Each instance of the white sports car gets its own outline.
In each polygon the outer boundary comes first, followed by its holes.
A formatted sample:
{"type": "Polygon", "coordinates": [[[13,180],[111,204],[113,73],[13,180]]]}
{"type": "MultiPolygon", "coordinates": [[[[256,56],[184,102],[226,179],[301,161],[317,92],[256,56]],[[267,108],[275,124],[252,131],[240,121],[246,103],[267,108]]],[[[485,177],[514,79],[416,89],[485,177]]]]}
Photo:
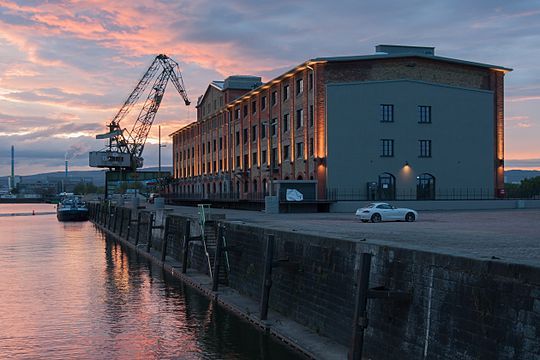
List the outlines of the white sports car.
{"type": "Polygon", "coordinates": [[[387,203],[378,202],[376,203],[372,203],[365,207],[357,209],[356,214],[362,222],[366,222],[370,221],[376,223],[374,222],[389,221],[401,221],[414,222],[418,217],[418,213],[414,210],[406,208],[397,208],[387,203]]]}

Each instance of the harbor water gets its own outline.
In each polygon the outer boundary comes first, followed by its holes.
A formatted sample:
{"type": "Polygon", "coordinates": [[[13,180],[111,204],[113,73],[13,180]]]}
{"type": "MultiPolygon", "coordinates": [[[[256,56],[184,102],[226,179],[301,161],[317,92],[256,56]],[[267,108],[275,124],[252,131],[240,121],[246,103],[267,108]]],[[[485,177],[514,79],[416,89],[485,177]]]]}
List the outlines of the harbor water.
{"type": "Polygon", "coordinates": [[[234,316],[141,257],[110,240],[89,222],[61,223],[56,220],[54,205],[40,204],[0,204],[0,359],[273,359],[294,359],[299,357],[272,338],[234,316]]]}

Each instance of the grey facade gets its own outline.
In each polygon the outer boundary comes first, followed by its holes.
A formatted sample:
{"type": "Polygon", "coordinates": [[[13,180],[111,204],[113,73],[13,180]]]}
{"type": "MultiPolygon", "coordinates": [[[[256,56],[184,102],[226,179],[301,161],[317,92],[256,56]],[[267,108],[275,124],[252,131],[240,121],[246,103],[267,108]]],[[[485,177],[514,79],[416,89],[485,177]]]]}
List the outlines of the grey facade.
{"type": "Polygon", "coordinates": [[[328,188],[348,189],[369,192],[368,183],[377,183],[377,187],[381,186],[379,177],[390,173],[395,179],[395,199],[408,199],[417,197],[417,178],[423,174],[431,175],[435,183],[435,198],[445,197],[447,192],[460,191],[482,192],[488,197],[494,197],[494,178],[495,166],[493,162],[495,147],[493,113],[494,92],[487,90],[472,89],[410,80],[395,80],[329,84],[327,88],[327,117],[328,159],[328,188]],[[391,140],[393,144],[393,154],[383,154],[383,140],[391,140]],[[393,118],[383,119],[383,106],[392,106],[393,118]],[[422,155],[420,141],[429,141],[430,146],[422,155]],[[421,120],[421,107],[429,111],[421,120]]]}

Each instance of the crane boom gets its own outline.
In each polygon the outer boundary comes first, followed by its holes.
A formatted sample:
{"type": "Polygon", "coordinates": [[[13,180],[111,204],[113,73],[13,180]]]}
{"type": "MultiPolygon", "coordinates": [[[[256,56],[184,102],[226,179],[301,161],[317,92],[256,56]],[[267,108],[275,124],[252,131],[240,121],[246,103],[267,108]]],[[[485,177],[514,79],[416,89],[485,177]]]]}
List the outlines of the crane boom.
{"type": "Polygon", "coordinates": [[[155,58],[150,66],[108,126],[109,133],[97,136],[97,138],[110,138],[107,151],[90,152],[90,167],[107,167],[111,169],[122,169],[135,170],[143,165],[142,153],[153,122],[162,100],[168,81],[171,80],[187,106],[190,104],[184,85],[178,63],[164,54],[160,54],[155,58]],[[152,87],[131,130],[121,129],[120,124],[145,91],[151,82],[152,87]]]}

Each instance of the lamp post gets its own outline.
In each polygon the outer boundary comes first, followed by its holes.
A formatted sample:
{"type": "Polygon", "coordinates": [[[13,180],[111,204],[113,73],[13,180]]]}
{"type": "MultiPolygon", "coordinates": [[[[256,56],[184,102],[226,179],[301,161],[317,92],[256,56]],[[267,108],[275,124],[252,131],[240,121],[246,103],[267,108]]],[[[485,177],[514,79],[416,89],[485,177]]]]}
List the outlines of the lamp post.
{"type": "Polygon", "coordinates": [[[273,139],[272,128],[272,124],[271,120],[267,120],[269,121],[264,121],[261,123],[265,126],[268,125],[268,128],[267,135],[269,138],[269,149],[268,149],[270,156],[269,169],[270,183],[269,196],[273,196],[273,173],[274,165],[273,167],[275,160],[273,154],[273,139]]]}
{"type": "MultiPolygon", "coordinates": [[[[158,129],[158,177],[161,178],[161,149],[162,147],[166,147],[166,144],[161,145],[161,127],[159,124],[158,129]]],[[[174,159],[173,160],[174,162],[174,159]]]]}

